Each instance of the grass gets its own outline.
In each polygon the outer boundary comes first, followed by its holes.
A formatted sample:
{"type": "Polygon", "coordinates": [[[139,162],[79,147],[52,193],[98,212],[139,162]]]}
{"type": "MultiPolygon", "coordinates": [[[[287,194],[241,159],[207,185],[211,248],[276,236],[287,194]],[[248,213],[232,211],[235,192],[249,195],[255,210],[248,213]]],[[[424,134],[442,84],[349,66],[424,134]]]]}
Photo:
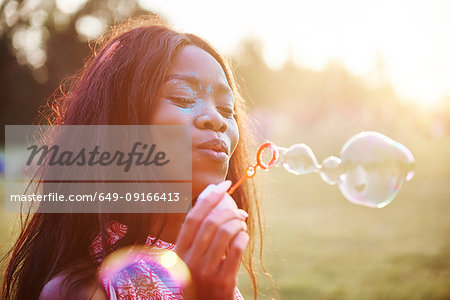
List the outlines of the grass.
{"type": "MultiPolygon", "coordinates": [[[[324,184],[317,175],[294,176],[280,169],[273,169],[268,173],[258,172],[257,176],[264,195],[263,205],[266,222],[264,261],[276,284],[280,296],[276,296],[268,280],[261,276],[260,299],[275,297],[283,299],[450,299],[450,160],[447,156],[450,151],[450,138],[439,140],[420,140],[414,145],[408,145],[416,157],[416,177],[410,182],[406,183],[395,200],[383,209],[371,209],[352,204],[344,199],[337,187],[324,184]]],[[[5,251],[12,241],[7,238],[11,235],[14,216],[0,212],[1,251],[5,251]]],[[[247,274],[240,270],[239,286],[246,299],[253,298],[247,274]]]]}
{"type": "MultiPolygon", "coordinates": [[[[411,149],[416,157],[416,177],[406,184],[391,204],[381,209],[373,209],[350,204],[340,193],[338,187],[325,185],[317,175],[292,176],[283,170],[275,169],[268,174],[259,174],[264,195],[264,211],[267,225],[265,255],[264,261],[275,281],[280,299],[450,299],[450,189],[449,180],[450,176],[449,141],[423,141],[411,149]]],[[[262,299],[269,299],[276,296],[268,280],[262,277],[262,299]]],[[[246,275],[242,272],[240,278],[240,286],[246,298],[251,298],[252,294],[246,275]]]]}

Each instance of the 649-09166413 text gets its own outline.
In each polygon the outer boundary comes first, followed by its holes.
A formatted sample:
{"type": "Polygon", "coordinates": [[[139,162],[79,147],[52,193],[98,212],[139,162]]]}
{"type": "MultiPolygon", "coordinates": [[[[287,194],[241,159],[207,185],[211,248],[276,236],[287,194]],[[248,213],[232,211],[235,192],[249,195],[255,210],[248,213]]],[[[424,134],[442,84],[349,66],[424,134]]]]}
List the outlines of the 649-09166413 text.
{"type": "Polygon", "coordinates": [[[91,202],[98,201],[103,202],[107,201],[112,202],[120,201],[137,202],[178,202],[180,199],[180,192],[158,193],[154,193],[150,192],[146,193],[129,192],[124,194],[107,192],[96,192],[92,194],[74,194],[66,195],[54,192],[44,194],[33,193],[29,194],[16,194],[10,195],[10,202],[68,202],[66,201],[74,202],[91,202]]]}

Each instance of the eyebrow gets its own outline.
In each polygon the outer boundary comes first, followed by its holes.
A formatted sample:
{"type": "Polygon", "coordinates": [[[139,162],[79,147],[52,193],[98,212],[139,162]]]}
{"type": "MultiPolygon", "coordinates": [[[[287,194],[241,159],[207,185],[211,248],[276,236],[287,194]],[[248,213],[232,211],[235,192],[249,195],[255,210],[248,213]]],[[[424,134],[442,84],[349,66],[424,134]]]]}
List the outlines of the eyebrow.
{"type": "MultiPolygon", "coordinates": [[[[169,75],[165,80],[165,82],[176,79],[185,81],[193,85],[198,89],[199,89],[200,85],[201,85],[200,80],[197,75],[185,74],[172,74],[174,75],[169,75]]],[[[233,95],[233,92],[229,86],[222,83],[216,83],[212,86],[214,86],[214,90],[218,92],[220,94],[228,94],[226,93],[233,95]]]]}

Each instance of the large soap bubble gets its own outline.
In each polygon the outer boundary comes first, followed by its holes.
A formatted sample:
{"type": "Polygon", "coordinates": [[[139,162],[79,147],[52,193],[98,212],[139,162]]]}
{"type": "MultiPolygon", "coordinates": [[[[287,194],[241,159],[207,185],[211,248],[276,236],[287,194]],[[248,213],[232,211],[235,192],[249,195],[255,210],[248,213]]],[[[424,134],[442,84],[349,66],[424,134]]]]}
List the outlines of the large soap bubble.
{"type": "Polygon", "coordinates": [[[403,183],[410,180],[414,176],[413,167],[414,159],[411,153],[406,147],[382,134],[375,132],[362,132],[346,142],[341,151],[342,169],[341,180],[339,187],[344,196],[351,202],[372,207],[384,207],[392,201],[399,191],[403,183]]]}

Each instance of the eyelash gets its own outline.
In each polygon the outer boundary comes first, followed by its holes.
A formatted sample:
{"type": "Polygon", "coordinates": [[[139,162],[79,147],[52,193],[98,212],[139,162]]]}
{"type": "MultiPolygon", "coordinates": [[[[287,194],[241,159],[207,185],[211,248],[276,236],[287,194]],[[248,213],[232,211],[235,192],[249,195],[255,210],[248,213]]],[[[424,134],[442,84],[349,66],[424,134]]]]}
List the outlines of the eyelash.
{"type": "MultiPolygon", "coordinates": [[[[194,103],[195,101],[188,98],[182,97],[170,97],[169,99],[175,102],[177,102],[178,105],[182,107],[186,107],[189,105],[194,103]]],[[[234,118],[236,115],[233,109],[226,107],[219,106],[217,107],[222,116],[223,116],[230,119],[234,118]]]]}
{"type": "Polygon", "coordinates": [[[194,104],[192,103],[196,102],[188,98],[182,97],[170,97],[169,99],[173,101],[178,102],[178,104],[181,104],[181,106],[186,107],[190,104],[194,104]]]}
{"type": "Polygon", "coordinates": [[[234,118],[236,114],[235,114],[234,110],[227,107],[221,107],[219,106],[218,108],[221,114],[225,117],[230,119],[234,118]]]}

